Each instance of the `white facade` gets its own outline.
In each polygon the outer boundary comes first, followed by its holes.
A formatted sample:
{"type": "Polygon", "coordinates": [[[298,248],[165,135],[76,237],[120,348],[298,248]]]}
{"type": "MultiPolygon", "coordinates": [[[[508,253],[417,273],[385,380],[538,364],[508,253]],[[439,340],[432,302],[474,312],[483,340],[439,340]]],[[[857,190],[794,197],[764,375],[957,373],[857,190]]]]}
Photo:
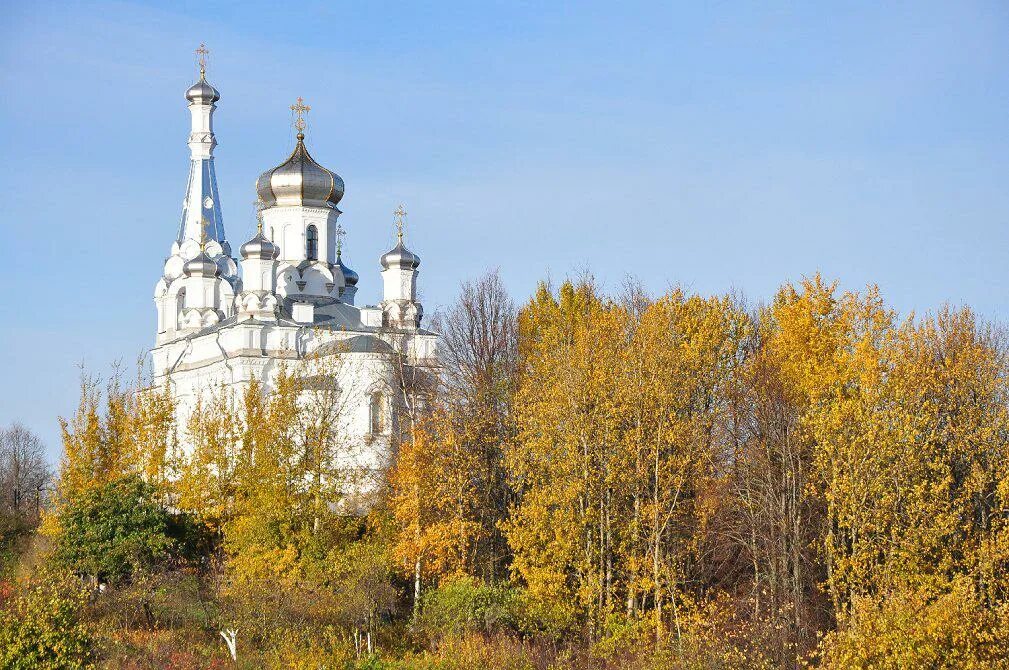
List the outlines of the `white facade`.
{"type": "Polygon", "coordinates": [[[335,378],[340,391],[341,442],[351,445],[356,466],[379,478],[389,463],[397,393],[404,368],[435,375],[438,336],[421,328],[422,306],[415,300],[419,258],[400,243],[381,258],[384,297],[380,306],[354,306],[358,276],[343,264],[338,204],[344,193],[343,180],[314,161],[306,149],[302,132],[298,133],[295,149],[285,162],[260,176],[256,186],[262,205],[258,232],[241,247],[240,260],[234,259],[224,231],[214,169],[213,113],[220,96],[202,77],[186,94],[192,119],[190,176],[179,230],[154,291],[157,320],[156,344],[151,356],[155,384],[169,383],[176,400],[183,444],[192,442],[186,435],[187,420],[200,396],[218,392],[222,386],[238,393],[253,379],[260,380],[269,391],[281,366],[297,373],[319,365],[335,378]]]}

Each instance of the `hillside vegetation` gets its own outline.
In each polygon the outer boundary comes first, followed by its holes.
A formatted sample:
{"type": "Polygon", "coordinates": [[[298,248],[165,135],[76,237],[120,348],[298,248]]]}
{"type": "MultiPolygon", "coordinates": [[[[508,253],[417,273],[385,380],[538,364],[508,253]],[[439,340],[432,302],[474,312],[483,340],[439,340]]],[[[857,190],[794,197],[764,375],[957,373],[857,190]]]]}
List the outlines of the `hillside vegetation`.
{"type": "Polygon", "coordinates": [[[702,296],[676,289],[652,298],[634,286],[607,296],[588,279],[541,287],[518,309],[493,274],[471,283],[431,327],[443,335],[444,374],[436,388],[413,379],[406,364],[391,392],[396,449],[394,465],[363,513],[351,513],[364,474],[342,468],[355,446],[341,443],[338,389],[319,389],[306,403],[298,371],[288,370],[269,394],[254,382],[241,397],[209,393],[187,426],[176,426],[168,389],[84,376],[78,411],[63,422],[65,456],[40,525],[19,523],[4,537],[9,557],[0,597],[0,668],[559,668],[1007,668],[1009,653],[1009,348],[1002,329],[962,308],[900,319],[874,288],[846,294],[818,276],[781,288],[769,305],[751,308],[734,296],[702,296]],[[181,435],[196,447],[188,454],[179,448],[181,435]]]}

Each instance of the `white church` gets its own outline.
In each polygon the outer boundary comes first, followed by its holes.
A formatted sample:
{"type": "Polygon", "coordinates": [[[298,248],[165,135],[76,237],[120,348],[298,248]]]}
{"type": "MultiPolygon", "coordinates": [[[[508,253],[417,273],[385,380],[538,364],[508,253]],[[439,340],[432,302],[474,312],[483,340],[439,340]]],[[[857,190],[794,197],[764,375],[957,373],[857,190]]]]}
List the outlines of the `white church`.
{"type": "Polygon", "coordinates": [[[156,345],[151,354],[154,383],[169,385],[176,400],[179,425],[183,430],[200,395],[226,388],[238,392],[254,378],[270,389],[282,366],[295,371],[299,361],[339,357],[337,386],[344,396],[341,401],[343,439],[357,446],[357,465],[370,472],[382,473],[390,460],[398,393],[404,370],[437,372],[437,335],[422,328],[423,309],[417,298],[418,256],[403,244],[403,208],[397,210],[398,243],[380,258],[383,300],[376,306],[355,306],[359,275],[342,262],[343,229],[338,222],[345,181],[312,158],[305,143],[303,114],[309,109],[300,98],[292,110],[297,114],[294,151],[278,165],[262,173],[255,186],[258,197],[258,231],[240,247],[237,260],[225,233],[214,165],[215,137],[212,118],[221,94],[206,80],[205,49],[200,45],[200,79],[185,92],[192,123],[188,140],[191,162],[180,224],[153,295],[157,313],[156,345]]]}

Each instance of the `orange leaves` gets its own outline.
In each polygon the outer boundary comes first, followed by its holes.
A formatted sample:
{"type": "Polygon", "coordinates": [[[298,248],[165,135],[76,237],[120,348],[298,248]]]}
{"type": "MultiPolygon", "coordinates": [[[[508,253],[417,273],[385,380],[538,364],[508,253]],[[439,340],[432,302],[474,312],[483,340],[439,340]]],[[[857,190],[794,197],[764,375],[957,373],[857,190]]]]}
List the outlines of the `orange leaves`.
{"type": "Polygon", "coordinates": [[[390,506],[397,525],[397,540],[393,552],[401,563],[405,574],[411,574],[419,561],[424,577],[438,579],[447,575],[464,573],[470,566],[470,552],[481,528],[475,520],[477,493],[473,485],[477,465],[474,452],[466,448],[465,439],[446,411],[439,409],[423,420],[401,444],[396,466],[390,474],[390,506]]]}

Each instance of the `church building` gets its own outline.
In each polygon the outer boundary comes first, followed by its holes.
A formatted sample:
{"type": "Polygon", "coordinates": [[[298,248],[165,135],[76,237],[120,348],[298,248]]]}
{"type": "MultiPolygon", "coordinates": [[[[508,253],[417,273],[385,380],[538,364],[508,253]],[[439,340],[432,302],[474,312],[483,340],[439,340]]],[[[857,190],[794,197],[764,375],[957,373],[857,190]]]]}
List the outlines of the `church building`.
{"type": "Polygon", "coordinates": [[[296,115],[294,148],[286,159],[261,174],[256,182],[259,226],[235,256],[224,227],[214,162],[215,136],[212,118],[221,94],[206,80],[206,49],[200,45],[200,79],[185,92],[192,123],[188,143],[191,161],[180,223],[154,292],[157,320],[156,347],[151,351],[154,384],[169,384],[176,401],[179,426],[185,444],[186,422],[201,395],[229,389],[238,393],[252,380],[260,380],[269,391],[282,366],[295,374],[304,360],[333,360],[329,368],[342,395],[340,406],[343,439],[357,447],[355,461],[365,470],[378,474],[388,465],[403,370],[433,374],[437,371],[437,335],[422,328],[423,309],[416,296],[420,258],[404,244],[402,205],[395,213],[399,241],[378,259],[383,299],[376,305],[355,305],[360,276],[342,260],[346,232],[338,222],[345,185],[341,176],[317,163],[306,146],[304,113],[309,110],[300,97],[292,109],[296,115]]]}

